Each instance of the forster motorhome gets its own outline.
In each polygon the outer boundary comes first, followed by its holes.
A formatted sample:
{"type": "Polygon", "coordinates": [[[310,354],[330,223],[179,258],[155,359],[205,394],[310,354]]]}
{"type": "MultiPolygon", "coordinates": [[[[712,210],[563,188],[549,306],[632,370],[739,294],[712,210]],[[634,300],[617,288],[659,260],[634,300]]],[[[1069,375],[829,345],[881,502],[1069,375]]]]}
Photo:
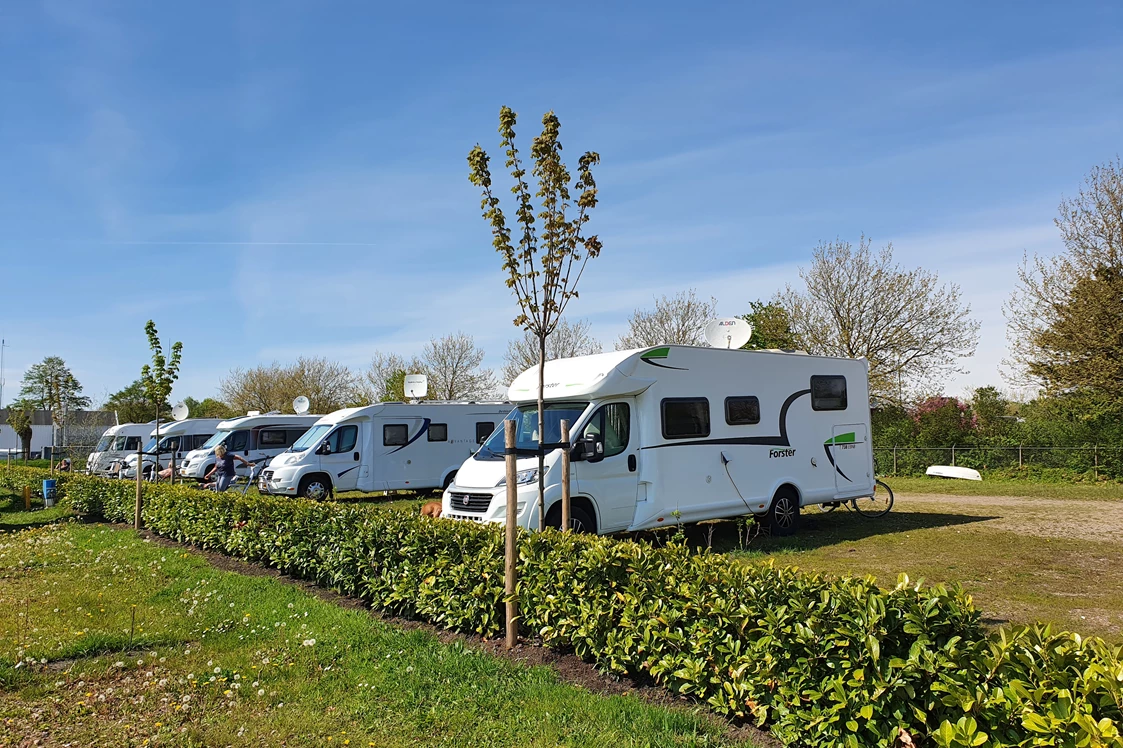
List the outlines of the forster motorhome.
{"type": "MultiPolygon", "coordinates": [[[[150,434],[143,451],[143,476],[150,477],[154,466],[158,463],[161,470],[170,466],[174,456],[177,466],[189,452],[198,448],[213,436],[221,419],[185,419],[162,424],[158,427],[159,443],[156,442],[157,428],[150,429],[150,434]]],[[[135,478],[137,457],[135,453],[125,459],[124,477],[135,478]]]]}
{"type": "Polygon", "coordinates": [[[460,464],[488,438],[511,410],[511,403],[437,402],[424,401],[414,404],[395,402],[340,410],[323,417],[289,449],[271,460],[258,483],[262,492],[320,499],[339,491],[421,490],[444,487],[450,482],[460,464]]]}
{"type": "MultiPolygon", "coordinates": [[[[752,514],[771,526],[775,535],[795,532],[801,507],[874,494],[866,361],[774,351],[750,351],[671,345],[549,361],[545,370],[545,442],[560,442],[560,420],[568,419],[574,443],[571,468],[572,525],[585,531],[607,533],[752,514]]],[[[476,521],[503,522],[505,514],[504,434],[500,429],[462,466],[443,496],[443,516],[476,521]]],[[[537,366],[517,377],[509,389],[520,449],[536,449],[538,441],[537,366]]],[[[518,458],[518,524],[536,530],[539,524],[537,502],[538,458],[518,458]]],[[[546,455],[545,524],[560,527],[560,449],[546,455]]]]}
{"type": "MultiPolygon", "coordinates": [[[[245,416],[220,422],[215,433],[202,446],[186,455],[178,473],[183,477],[202,481],[215,463],[214,448],[222,443],[229,451],[255,463],[267,461],[291,447],[322,416],[318,415],[292,415],[267,414],[245,416]]],[[[239,475],[246,475],[250,469],[236,461],[236,469],[239,475]]]]}
{"type": "Polygon", "coordinates": [[[146,424],[128,423],[110,427],[104,432],[94,450],[88,457],[86,472],[91,475],[116,477],[128,456],[135,455],[136,451],[148,438],[154,427],[154,421],[146,424]]]}

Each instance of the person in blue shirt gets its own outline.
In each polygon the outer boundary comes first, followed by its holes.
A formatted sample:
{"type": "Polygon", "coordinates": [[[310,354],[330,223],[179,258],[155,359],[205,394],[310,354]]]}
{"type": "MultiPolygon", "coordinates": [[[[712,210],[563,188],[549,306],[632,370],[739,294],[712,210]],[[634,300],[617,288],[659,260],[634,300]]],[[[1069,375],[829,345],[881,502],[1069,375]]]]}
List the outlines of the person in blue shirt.
{"type": "Polygon", "coordinates": [[[205,475],[205,480],[209,480],[213,475],[215,479],[214,484],[216,492],[222,492],[227,490],[236,475],[234,461],[238,460],[252,469],[255,463],[246,460],[240,456],[227,451],[226,446],[221,444],[215,447],[216,465],[205,475]]]}

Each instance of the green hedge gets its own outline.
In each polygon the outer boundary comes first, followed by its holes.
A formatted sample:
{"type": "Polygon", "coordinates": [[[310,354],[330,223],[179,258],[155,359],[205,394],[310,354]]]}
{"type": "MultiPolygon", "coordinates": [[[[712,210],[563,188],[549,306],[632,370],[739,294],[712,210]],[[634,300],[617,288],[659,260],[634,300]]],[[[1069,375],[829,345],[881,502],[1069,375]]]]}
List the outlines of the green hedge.
{"type": "Polygon", "coordinates": [[[42,480],[54,478],[58,482],[57,487],[60,500],[67,498],[66,485],[75,475],[56,471],[53,475],[47,468],[22,467],[0,467],[0,488],[9,489],[21,494],[25,486],[31,488],[33,492],[42,493],[42,480]]]}
{"type": "MultiPolygon", "coordinates": [[[[892,590],[882,590],[867,579],[832,579],[769,566],[750,566],[707,552],[547,531],[520,534],[519,590],[524,627],[552,646],[566,648],[610,671],[654,680],[675,692],[695,697],[723,714],[767,725],[785,744],[821,746],[894,746],[902,729],[920,746],[1123,746],[1123,649],[1046,627],[1016,628],[987,635],[968,596],[956,587],[918,587],[904,579],[892,590]]],[[[379,610],[491,637],[501,632],[503,538],[500,526],[426,519],[398,512],[282,498],[205,493],[195,488],[145,485],[144,523],[158,534],[261,563],[363,599],[379,610]]],[[[134,483],[74,476],[66,486],[75,508],[115,521],[132,521],[134,483]]]]}

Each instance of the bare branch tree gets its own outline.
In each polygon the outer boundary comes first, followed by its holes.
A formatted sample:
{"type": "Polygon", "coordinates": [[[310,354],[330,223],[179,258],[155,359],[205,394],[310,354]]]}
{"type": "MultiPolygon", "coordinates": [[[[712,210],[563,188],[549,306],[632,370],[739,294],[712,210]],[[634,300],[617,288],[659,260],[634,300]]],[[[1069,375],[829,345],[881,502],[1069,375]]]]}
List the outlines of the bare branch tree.
{"type": "Polygon", "coordinates": [[[811,267],[799,269],[806,288],[800,292],[789,286],[775,300],[788,311],[793,332],[811,354],[863,358],[869,362],[871,393],[890,399],[904,400],[907,382],[912,388],[922,388],[961,371],[959,360],[974,354],[980,325],[970,317],[970,308],[961,301],[959,287],[954,284],[938,285],[938,274],[921,269],[905,270],[893,262],[891,244],[875,254],[864,235],[856,248],[842,240],[821,244],[815,250],[811,267]]]}
{"type": "Polygon", "coordinates": [[[1116,378],[1115,365],[1123,355],[1123,346],[1117,336],[1119,300],[1115,288],[1123,271],[1123,162],[1119,158],[1092,169],[1075,198],[1061,200],[1056,221],[1066,251],[1054,257],[1026,257],[1018,273],[1018,285],[1004,308],[1010,353],[1005,374],[1010,384],[1040,386],[1052,391],[1084,387],[1097,389],[1116,378]]]}
{"type": "Polygon", "coordinates": [[[340,363],[319,357],[302,357],[292,364],[283,366],[276,361],[247,370],[236,368],[219,384],[220,397],[237,412],[244,413],[249,410],[293,412],[292,402],[298,395],[309,397],[311,413],[328,413],[348,405],[354,394],[354,374],[340,363]]]}
{"type": "Polygon", "coordinates": [[[461,332],[438,338],[433,338],[426,346],[420,358],[420,371],[407,373],[425,373],[429,379],[429,397],[433,399],[457,400],[487,398],[494,394],[497,386],[492,370],[480,368],[485,355],[484,350],[475,346],[473,336],[461,332]]]}
{"type": "Polygon", "coordinates": [[[398,354],[378,351],[374,354],[368,368],[356,378],[355,393],[355,401],[367,404],[405,400],[404,379],[406,374],[426,373],[425,368],[417,358],[408,361],[398,354]]]}
{"type": "MultiPolygon", "coordinates": [[[[547,360],[552,360],[592,354],[602,352],[602,345],[590,333],[590,324],[585,320],[580,320],[573,324],[562,318],[547,341],[547,360]]],[[[529,331],[525,331],[522,336],[508,342],[502,374],[503,381],[509,384],[516,376],[539,364],[538,339],[529,331]]]]}
{"type": "Polygon", "coordinates": [[[698,298],[694,288],[671,296],[656,297],[654,310],[636,310],[629,320],[629,330],[616,341],[615,350],[626,350],[664,344],[705,345],[704,326],[716,316],[717,300],[712,297],[708,302],[698,298]]]}

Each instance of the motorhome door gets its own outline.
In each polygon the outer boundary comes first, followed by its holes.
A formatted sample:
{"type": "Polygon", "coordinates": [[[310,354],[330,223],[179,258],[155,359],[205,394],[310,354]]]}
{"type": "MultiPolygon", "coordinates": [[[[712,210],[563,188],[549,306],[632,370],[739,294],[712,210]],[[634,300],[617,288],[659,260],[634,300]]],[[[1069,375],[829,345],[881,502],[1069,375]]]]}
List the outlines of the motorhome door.
{"type": "Polygon", "coordinates": [[[837,498],[859,495],[870,488],[872,481],[872,462],[867,432],[865,424],[834,425],[831,438],[825,442],[824,447],[828,461],[833,465],[836,494],[837,498]]]}
{"type": "Polygon", "coordinates": [[[598,505],[600,532],[610,532],[627,528],[633,520],[638,489],[638,476],[639,442],[634,401],[629,400],[606,403],[597,408],[577,436],[583,439],[591,435],[598,435],[603,448],[603,459],[596,461],[583,460],[573,463],[579,492],[591,498],[598,505]]]}
{"type": "Polygon", "coordinates": [[[344,491],[356,489],[360,466],[359,429],[361,424],[342,424],[330,433],[323,443],[324,447],[321,447],[320,462],[321,469],[330,475],[335,491],[344,491]]]}

